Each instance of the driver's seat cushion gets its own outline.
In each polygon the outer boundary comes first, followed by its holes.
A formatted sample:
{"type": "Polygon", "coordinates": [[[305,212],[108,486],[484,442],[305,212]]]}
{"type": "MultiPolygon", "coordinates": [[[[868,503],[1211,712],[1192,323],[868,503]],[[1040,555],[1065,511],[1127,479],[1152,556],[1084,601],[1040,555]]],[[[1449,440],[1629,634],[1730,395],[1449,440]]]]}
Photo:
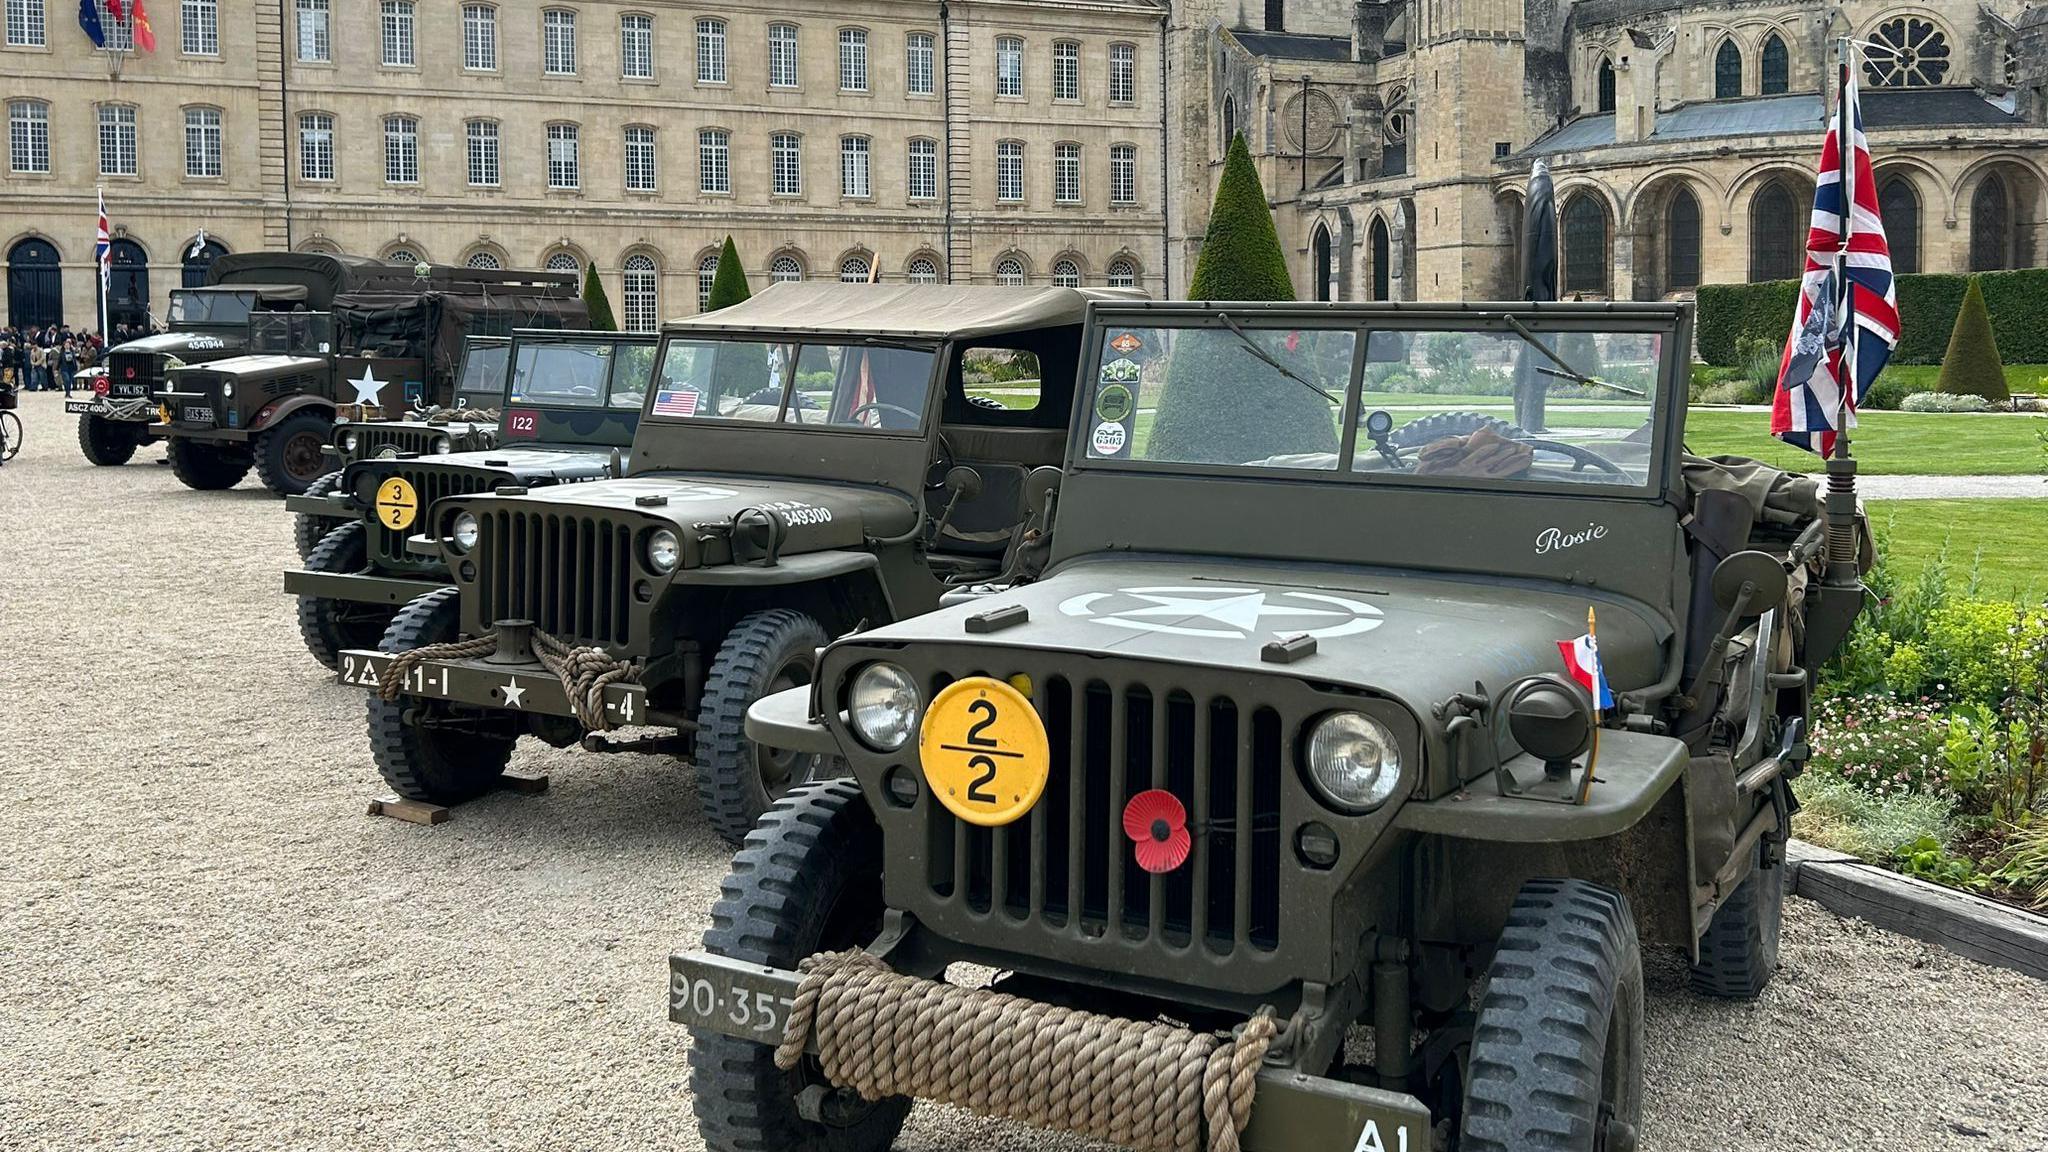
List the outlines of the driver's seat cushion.
{"type": "MultiPolygon", "coordinates": [[[[964,555],[1004,557],[1029,512],[1026,497],[1027,469],[1014,464],[969,461],[957,463],[976,472],[982,480],[982,491],[972,499],[961,498],[940,531],[935,547],[941,551],[964,555]]],[[[935,493],[936,514],[944,514],[949,493],[935,493]]]]}

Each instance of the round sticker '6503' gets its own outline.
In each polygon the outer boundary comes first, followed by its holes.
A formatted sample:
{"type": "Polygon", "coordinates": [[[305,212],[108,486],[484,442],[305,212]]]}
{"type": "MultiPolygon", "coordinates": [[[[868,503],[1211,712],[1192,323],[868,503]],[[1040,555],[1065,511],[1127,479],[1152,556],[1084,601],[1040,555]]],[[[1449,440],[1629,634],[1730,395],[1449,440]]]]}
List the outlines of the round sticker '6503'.
{"type": "Polygon", "coordinates": [[[936,798],[964,822],[990,827],[1007,825],[1028,813],[1044,791],[1049,770],[1049,742],[1042,722],[1026,696],[1010,684],[987,677],[972,677],[952,683],[935,697],[919,728],[919,754],[924,775],[936,798]]]}

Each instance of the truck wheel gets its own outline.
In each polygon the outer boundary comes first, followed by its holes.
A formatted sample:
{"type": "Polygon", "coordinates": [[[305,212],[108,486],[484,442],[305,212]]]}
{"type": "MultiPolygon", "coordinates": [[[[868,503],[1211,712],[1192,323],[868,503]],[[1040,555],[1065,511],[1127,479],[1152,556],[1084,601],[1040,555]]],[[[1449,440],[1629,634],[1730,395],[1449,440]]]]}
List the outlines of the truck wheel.
{"type": "MultiPolygon", "coordinates": [[[[295,515],[293,529],[295,546],[302,560],[306,559],[328,534],[350,522],[341,518],[302,513],[295,515]]],[[[310,497],[324,497],[332,495],[342,476],[341,471],[334,471],[320,477],[307,487],[303,494],[310,497]]]]}
{"type": "Polygon", "coordinates": [[[258,434],[254,442],[256,471],[262,484],[281,497],[304,494],[311,484],[327,472],[328,468],[322,449],[330,442],[332,421],[317,412],[301,411],[258,434]]]}
{"type": "Polygon", "coordinates": [[[1753,999],[1762,994],[1778,968],[1779,940],[1787,865],[1783,863],[1766,868],[1763,846],[1759,843],[1756,867],[1716,912],[1700,942],[1699,961],[1691,966],[1690,984],[1695,992],[1718,998],[1753,999]]]}
{"type": "MultiPolygon", "coordinates": [[[[489,711],[409,696],[387,702],[372,693],[367,704],[368,729],[374,760],[386,783],[403,798],[451,806],[493,791],[508,762],[519,732],[512,722],[489,711]]],[[[381,651],[394,654],[458,638],[461,606],[456,588],[440,588],[416,598],[396,615],[377,646],[381,651]]]]}
{"type": "MultiPolygon", "coordinates": [[[[395,616],[385,606],[301,595],[297,608],[300,631],[310,653],[324,666],[332,670],[338,666],[338,653],[343,649],[375,647],[395,616]]],[[[330,533],[306,559],[306,569],[314,572],[351,574],[361,572],[367,564],[366,526],[360,522],[348,522],[330,533]]]]}
{"type": "Polygon", "coordinates": [[[1504,437],[1525,436],[1526,432],[1510,423],[1493,416],[1472,412],[1443,412],[1422,417],[1400,427],[1390,434],[1389,441],[1396,448],[1411,448],[1447,438],[1466,436],[1484,427],[1504,437]]]}
{"type": "Polygon", "coordinates": [[[250,455],[240,447],[210,444],[185,437],[174,437],[168,441],[167,455],[174,475],[189,488],[204,491],[222,490],[234,487],[250,470],[252,463],[250,455]]]}
{"type": "Polygon", "coordinates": [[[798,783],[840,774],[837,759],[759,748],[744,733],[745,710],[767,694],[810,683],[817,649],[829,642],[825,630],[814,618],[795,610],[775,609],[755,612],[743,618],[726,636],[710,669],[700,707],[693,755],[701,803],[711,825],[728,842],[738,846],[771,802],[798,783]]]}
{"type": "Polygon", "coordinates": [[[118,466],[127,463],[134,455],[141,442],[140,438],[128,429],[123,422],[112,421],[95,415],[84,415],[79,418],[77,433],[80,448],[88,461],[97,466],[118,466]]]}
{"type": "MultiPolygon", "coordinates": [[[[866,945],[880,931],[882,912],[882,837],[856,784],[846,779],[798,785],[774,803],[732,861],[703,941],[706,951],[751,963],[790,969],[814,953],[866,945]]],[[[690,1085],[701,1137],[710,1152],[884,1152],[900,1131],[912,1102],[895,1096],[872,1104],[829,1085],[812,1057],[786,1073],[774,1065],[772,1047],[741,1039],[693,1030],[690,1085]],[[799,1112],[798,1096],[813,1087],[825,1089],[814,1121],[799,1112]]]]}
{"type": "Polygon", "coordinates": [[[1624,896],[1579,880],[1535,879],[1522,884],[1500,938],[1474,1025],[1462,1119],[1461,1152],[1504,1152],[1532,1148],[1585,1152],[1634,1150],[1641,1109],[1644,987],[1637,931],[1624,896]]]}

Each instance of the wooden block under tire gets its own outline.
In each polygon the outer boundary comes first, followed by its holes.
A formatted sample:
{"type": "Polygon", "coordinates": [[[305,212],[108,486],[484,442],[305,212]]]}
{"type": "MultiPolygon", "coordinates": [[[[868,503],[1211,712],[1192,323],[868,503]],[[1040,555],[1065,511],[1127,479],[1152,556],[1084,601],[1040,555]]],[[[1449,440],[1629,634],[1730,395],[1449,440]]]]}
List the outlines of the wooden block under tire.
{"type": "MultiPolygon", "coordinates": [[[[452,817],[452,811],[447,807],[426,802],[404,799],[392,794],[374,798],[369,803],[367,815],[387,817],[415,824],[430,826],[444,823],[452,817]]],[[[500,790],[526,795],[537,795],[547,792],[550,778],[545,775],[530,776],[505,773],[498,778],[497,785],[500,790]]]]}

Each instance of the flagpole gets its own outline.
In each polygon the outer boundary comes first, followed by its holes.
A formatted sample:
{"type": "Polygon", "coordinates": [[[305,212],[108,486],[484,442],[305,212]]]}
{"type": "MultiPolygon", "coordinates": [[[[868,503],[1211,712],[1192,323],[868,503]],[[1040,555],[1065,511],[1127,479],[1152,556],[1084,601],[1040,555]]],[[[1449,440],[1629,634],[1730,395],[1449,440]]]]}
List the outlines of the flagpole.
{"type": "Polygon", "coordinates": [[[1587,633],[1594,657],[1592,697],[1592,714],[1591,741],[1576,803],[1582,806],[1588,802],[1598,755],[1602,710],[1600,700],[1601,687],[1605,682],[1603,662],[1598,653],[1595,609],[1589,605],[1587,620],[1587,633]]]}
{"type": "Polygon", "coordinates": [[[1845,326],[1836,374],[1839,392],[1834,445],[1825,466],[1828,478],[1825,585],[1846,588],[1860,585],[1856,478],[1859,466],[1850,453],[1851,400],[1857,381],[1859,339],[1853,282],[1848,277],[1850,243],[1854,233],[1855,185],[1857,154],[1853,147],[1850,95],[1856,61],[1855,41],[1845,37],[1838,41],[1839,71],[1837,128],[1842,200],[1836,268],[1845,326]]]}
{"type": "Polygon", "coordinates": [[[110,331],[108,323],[108,299],[110,288],[111,233],[109,228],[108,248],[102,253],[98,236],[99,225],[106,222],[103,187],[96,187],[98,215],[96,223],[95,254],[95,273],[99,286],[99,335],[102,349],[110,347],[110,331]]]}

